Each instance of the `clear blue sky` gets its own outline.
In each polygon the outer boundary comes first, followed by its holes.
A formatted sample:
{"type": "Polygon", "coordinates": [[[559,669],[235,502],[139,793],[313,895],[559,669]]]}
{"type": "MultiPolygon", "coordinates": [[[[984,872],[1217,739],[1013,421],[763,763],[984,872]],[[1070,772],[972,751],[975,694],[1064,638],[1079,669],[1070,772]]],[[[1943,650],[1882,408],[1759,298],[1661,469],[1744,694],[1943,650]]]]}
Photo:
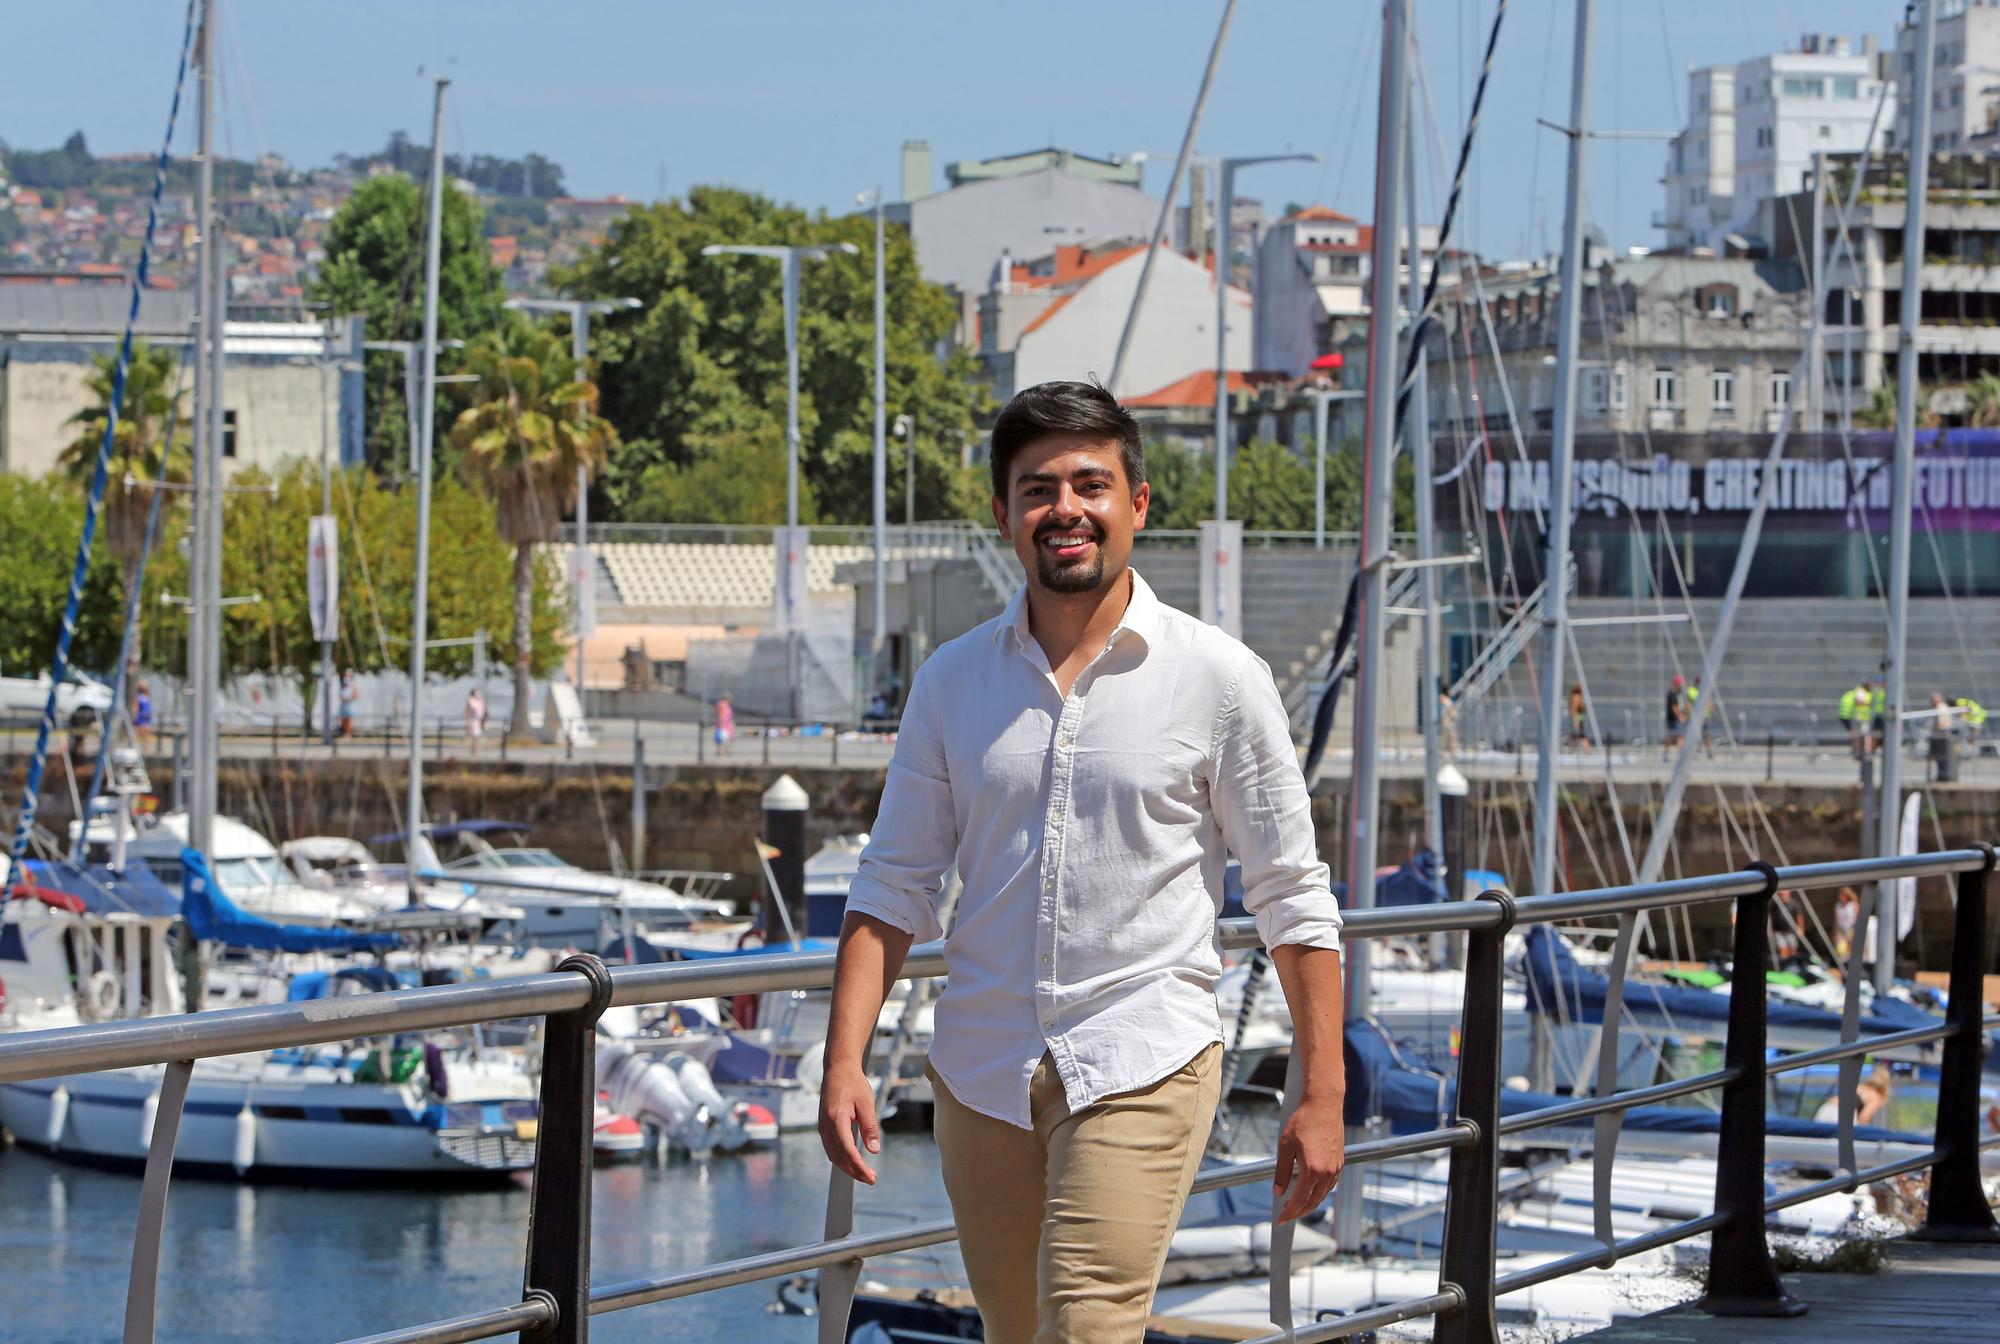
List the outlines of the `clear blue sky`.
{"type": "MultiPolygon", "coordinates": [[[[895,192],[901,141],[927,138],[941,164],[1054,143],[1091,153],[1151,152],[1147,184],[1156,191],[1170,169],[1221,5],[1218,0],[843,0],[839,3],[459,0],[233,0],[224,8],[229,150],[240,157],[271,150],[302,166],[381,145],[394,128],[428,141],[429,86],[419,66],[455,80],[446,144],[452,151],[548,154],[577,194],[678,195],[692,183],[725,182],[812,207],[848,209],[856,191],[879,183],[895,192]]],[[[1324,164],[1260,168],[1239,183],[1274,210],[1289,201],[1322,201],[1365,218],[1370,214],[1380,6],[1367,0],[1242,0],[1199,141],[1203,153],[1321,152],[1324,164]]],[[[0,136],[19,148],[51,147],[80,127],[97,153],[155,149],[163,125],[183,8],[173,0],[69,0],[13,6],[0,28],[10,55],[0,86],[0,136]]],[[[1686,69],[1784,49],[1806,30],[1892,38],[1901,0],[1603,0],[1599,8],[1591,118],[1598,129],[1675,130],[1685,116],[1686,69]]],[[[1567,118],[1573,0],[1512,0],[1481,135],[1464,241],[1495,257],[1553,248],[1560,233],[1564,144],[1534,120],[1567,118]]],[[[1436,219],[1493,0],[1417,0],[1424,76],[1443,126],[1427,152],[1424,216],[1436,219]]],[[[1588,216],[1618,244],[1658,242],[1648,219],[1662,204],[1660,143],[1600,142],[1590,155],[1588,216]]]]}

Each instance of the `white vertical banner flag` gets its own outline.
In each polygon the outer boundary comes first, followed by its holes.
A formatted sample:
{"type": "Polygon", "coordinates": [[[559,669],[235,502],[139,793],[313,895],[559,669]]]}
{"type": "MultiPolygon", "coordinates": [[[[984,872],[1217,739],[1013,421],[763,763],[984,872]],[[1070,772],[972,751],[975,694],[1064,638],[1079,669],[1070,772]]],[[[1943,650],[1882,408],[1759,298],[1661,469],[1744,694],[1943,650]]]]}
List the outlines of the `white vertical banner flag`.
{"type": "Polygon", "coordinates": [[[314,639],[322,644],[338,640],[339,570],[337,524],[335,516],[317,515],[309,518],[308,595],[309,615],[314,639]]]}
{"type": "Polygon", "coordinates": [[[570,578],[575,604],[576,632],[580,639],[589,637],[596,630],[594,555],[588,544],[571,546],[572,571],[570,578]]]}
{"type": "Polygon", "coordinates": [[[779,632],[803,631],[807,623],[809,529],[801,527],[774,527],[773,536],[775,576],[773,603],[773,629],[779,632]]]}
{"type": "Polygon", "coordinates": [[[1242,638],[1241,594],[1242,584],[1241,566],[1243,523],[1239,520],[1222,521],[1206,520],[1199,524],[1200,550],[1200,618],[1236,638],[1242,638]]]}

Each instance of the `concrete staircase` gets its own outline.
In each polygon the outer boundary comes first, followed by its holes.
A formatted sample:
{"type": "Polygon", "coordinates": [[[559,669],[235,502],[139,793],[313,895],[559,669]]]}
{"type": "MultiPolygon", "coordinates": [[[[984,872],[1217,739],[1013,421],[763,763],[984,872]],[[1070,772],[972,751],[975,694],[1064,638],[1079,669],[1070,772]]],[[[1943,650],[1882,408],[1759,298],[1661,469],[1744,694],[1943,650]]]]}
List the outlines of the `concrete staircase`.
{"type": "MultiPolygon", "coordinates": [[[[1347,549],[1318,551],[1294,546],[1261,548],[1246,546],[1242,592],[1245,642],[1270,666],[1282,694],[1290,690],[1331,645],[1353,567],[1353,556],[1347,549]]],[[[1200,613],[1199,552],[1191,545],[1143,544],[1134,549],[1133,564],[1164,602],[1197,617],[1200,613]]]]}

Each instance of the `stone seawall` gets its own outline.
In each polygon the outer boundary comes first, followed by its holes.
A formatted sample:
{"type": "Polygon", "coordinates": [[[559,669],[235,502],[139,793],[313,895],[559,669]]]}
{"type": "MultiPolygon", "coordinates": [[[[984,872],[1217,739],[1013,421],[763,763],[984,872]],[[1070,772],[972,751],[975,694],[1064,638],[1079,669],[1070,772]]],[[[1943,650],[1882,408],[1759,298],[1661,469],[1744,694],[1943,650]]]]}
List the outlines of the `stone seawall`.
{"type": "MultiPolygon", "coordinates": [[[[426,770],[426,801],[434,821],[495,817],[528,823],[533,840],[588,868],[609,869],[614,849],[627,864],[632,858],[631,772],[584,764],[507,765],[446,759],[426,770]]],[[[1854,787],[1760,784],[1755,789],[1694,787],[1683,810],[1667,877],[1725,870],[1762,857],[1779,864],[1830,861],[1862,852],[1859,794],[1854,787]]],[[[314,833],[366,837],[401,829],[405,781],[401,762],[359,758],[303,767],[291,762],[240,758],[226,762],[219,783],[220,807],[278,841],[314,833]]],[[[742,899],[755,893],[761,795],[781,771],[749,765],[651,768],[645,866],[728,870],[739,875],[729,892],[742,899]]],[[[1653,799],[1644,787],[1621,787],[1621,817],[1614,817],[1602,782],[1564,785],[1565,826],[1560,861],[1574,889],[1628,881],[1620,819],[1635,855],[1647,847],[1653,799]]],[[[1530,794],[1523,782],[1507,777],[1471,781],[1470,863],[1524,883],[1530,794]]],[[[883,773],[877,769],[794,768],[791,772],[813,799],[810,827],[814,840],[869,829],[879,800],[883,773]]],[[[1921,834],[1925,849],[2000,838],[2000,790],[1935,786],[1921,834]]],[[[1382,862],[1401,861],[1421,843],[1421,795],[1415,779],[1391,779],[1384,784],[1382,862]]],[[[1927,967],[1942,967],[1951,911],[1942,883],[1926,883],[1910,951],[1927,967]]],[[[1345,867],[1345,780],[1334,779],[1313,805],[1323,855],[1338,879],[1345,867]]],[[[60,762],[49,773],[40,820],[51,832],[63,834],[72,813],[60,762]]],[[[1703,954],[1727,933],[1726,905],[1692,908],[1687,922],[1703,954]]],[[[8,804],[18,797],[26,761],[19,755],[0,758],[8,804]]],[[[1833,892],[1816,895],[1812,903],[1830,928],[1833,892]]],[[[152,776],[162,798],[171,796],[171,774],[161,765],[152,776]]]]}

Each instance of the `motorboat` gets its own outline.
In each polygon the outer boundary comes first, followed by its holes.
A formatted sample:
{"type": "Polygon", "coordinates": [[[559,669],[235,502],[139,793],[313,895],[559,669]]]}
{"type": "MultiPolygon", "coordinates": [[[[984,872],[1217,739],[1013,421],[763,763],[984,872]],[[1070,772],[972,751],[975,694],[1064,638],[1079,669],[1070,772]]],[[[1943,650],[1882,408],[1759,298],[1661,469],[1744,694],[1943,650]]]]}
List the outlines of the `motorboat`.
{"type": "MultiPolygon", "coordinates": [[[[205,1059],[195,1063],[175,1153],[176,1166],[200,1174],[253,1179],[476,1182],[506,1178],[533,1165],[537,1115],[536,1084],[521,1052],[493,1046],[478,1029],[205,1059]]],[[[0,918],[0,980],[6,987],[0,1030],[34,1030],[185,1011],[173,944],[182,934],[183,903],[146,865],[134,864],[115,887],[92,880],[90,869],[33,863],[17,875],[0,918]]],[[[104,1165],[132,1166],[144,1163],[166,1070],[158,1065],[0,1084],[0,1122],[20,1141],[63,1157],[104,1165]]],[[[389,971],[360,966],[290,980],[291,997],[330,997],[382,988],[389,971]]]]}
{"type": "MultiPolygon", "coordinates": [[[[439,894],[455,886],[466,896],[501,900],[520,908],[520,920],[513,934],[518,940],[600,953],[621,939],[666,940],[676,946],[732,948],[751,925],[733,915],[732,905],[714,894],[734,876],[723,872],[681,872],[653,874],[658,880],[597,874],[567,861],[548,848],[517,843],[497,847],[487,837],[497,835],[525,840],[528,827],[519,823],[478,820],[425,827],[421,838],[431,845],[454,841],[463,852],[431,869],[420,857],[418,877],[439,894]]],[[[406,843],[403,832],[371,837],[369,847],[406,843]]]]}

